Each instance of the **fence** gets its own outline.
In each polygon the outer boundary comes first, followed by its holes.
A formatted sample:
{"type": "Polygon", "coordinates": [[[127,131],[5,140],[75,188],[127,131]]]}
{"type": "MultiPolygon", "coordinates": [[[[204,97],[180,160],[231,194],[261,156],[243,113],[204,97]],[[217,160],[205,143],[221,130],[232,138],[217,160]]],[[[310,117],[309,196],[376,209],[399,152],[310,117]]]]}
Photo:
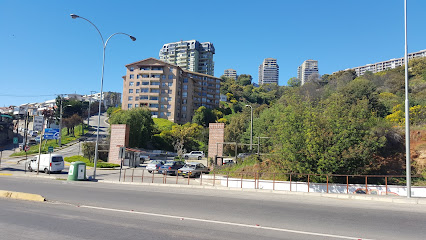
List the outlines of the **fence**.
{"type": "MultiPolygon", "coordinates": [[[[405,180],[406,175],[352,175],[330,174],[317,174],[262,172],[212,172],[208,174],[196,170],[188,172],[178,172],[178,170],[169,170],[160,174],[152,172],[150,173],[145,169],[127,169],[119,181],[128,182],[156,183],[171,184],[199,185],[220,186],[234,188],[264,189],[286,191],[352,194],[394,195],[407,196],[406,187],[402,185],[390,184],[390,182],[395,182],[395,179],[400,180],[405,180]],[[371,183],[373,179],[375,183],[371,183]],[[381,182],[384,184],[376,184],[381,182]]],[[[426,187],[412,187],[412,196],[417,197],[426,197],[426,187]]],[[[417,178],[422,176],[414,175],[411,178],[417,178]]]]}

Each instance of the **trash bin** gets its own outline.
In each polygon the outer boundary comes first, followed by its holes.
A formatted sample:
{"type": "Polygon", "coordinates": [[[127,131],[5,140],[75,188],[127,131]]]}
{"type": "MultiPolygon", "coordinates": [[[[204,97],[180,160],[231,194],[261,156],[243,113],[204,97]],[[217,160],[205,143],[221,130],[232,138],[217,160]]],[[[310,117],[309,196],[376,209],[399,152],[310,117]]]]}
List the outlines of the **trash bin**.
{"type": "Polygon", "coordinates": [[[77,181],[86,180],[86,163],[85,163],[81,161],[75,161],[77,162],[72,162],[70,165],[68,176],[68,180],[71,181],[77,181]]]}

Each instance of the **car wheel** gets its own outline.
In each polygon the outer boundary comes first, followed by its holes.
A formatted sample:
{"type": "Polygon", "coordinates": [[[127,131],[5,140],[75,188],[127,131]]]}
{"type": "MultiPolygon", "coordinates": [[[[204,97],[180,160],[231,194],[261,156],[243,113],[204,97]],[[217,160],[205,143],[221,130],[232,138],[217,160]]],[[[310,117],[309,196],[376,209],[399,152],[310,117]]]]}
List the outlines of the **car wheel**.
{"type": "Polygon", "coordinates": [[[148,173],[152,173],[152,171],[150,170],[148,170],[148,173]]]}
{"type": "Polygon", "coordinates": [[[44,170],[44,173],[48,174],[49,172],[49,171],[46,167],[44,170]]]}
{"type": "Polygon", "coordinates": [[[201,160],[203,158],[200,156],[199,155],[198,160],[201,160]]]}
{"type": "Polygon", "coordinates": [[[30,167],[32,166],[28,166],[28,171],[31,172],[34,170],[30,167]]]}

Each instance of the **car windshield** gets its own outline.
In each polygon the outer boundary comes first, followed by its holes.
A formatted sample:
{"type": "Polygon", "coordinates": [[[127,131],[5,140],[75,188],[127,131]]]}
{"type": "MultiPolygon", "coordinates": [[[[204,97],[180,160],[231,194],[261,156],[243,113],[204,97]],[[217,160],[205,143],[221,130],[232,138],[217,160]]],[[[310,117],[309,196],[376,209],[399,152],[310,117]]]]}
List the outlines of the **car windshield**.
{"type": "Polygon", "coordinates": [[[163,166],[173,166],[173,162],[168,162],[163,166]]]}
{"type": "Polygon", "coordinates": [[[188,168],[195,169],[196,165],[190,164],[186,164],[185,163],[184,168],[188,168]]]}
{"type": "Polygon", "coordinates": [[[162,163],[162,161],[160,160],[152,160],[151,163],[154,164],[162,163]]]}

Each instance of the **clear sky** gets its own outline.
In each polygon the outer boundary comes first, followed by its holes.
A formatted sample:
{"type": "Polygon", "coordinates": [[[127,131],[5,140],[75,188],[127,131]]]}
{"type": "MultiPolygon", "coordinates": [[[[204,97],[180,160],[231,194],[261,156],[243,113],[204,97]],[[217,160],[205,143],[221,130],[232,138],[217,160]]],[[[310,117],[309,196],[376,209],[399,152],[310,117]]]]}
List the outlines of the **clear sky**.
{"type": "MultiPolygon", "coordinates": [[[[164,43],[195,39],[201,42],[212,42],[215,47],[215,76],[220,77],[227,68],[236,69],[238,74],[251,74],[256,83],[258,79],[258,67],[265,57],[277,58],[280,67],[279,84],[284,86],[289,78],[297,76],[297,67],[306,59],[318,60],[320,75],[335,71],[404,56],[404,0],[277,0],[263,1],[231,0],[199,1],[139,0],[134,1],[78,0],[69,1],[47,0],[0,0],[0,106],[18,105],[30,102],[39,102],[55,98],[55,95],[72,93],[87,94],[91,91],[100,91],[102,56],[102,47],[99,35],[89,23],[81,19],[72,19],[69,14],[73,13],[91,20],[100,29],[105,39],[115,32],[125,32],[138,38],[134,43],[124,35],[114,36],[107,45],[104,85],[104,91],[122,91],[122,76],[126,73],[124,65],[150,57],[158,58],[159,51],[164,43]]],[[[426,49],[426,22],[424,16],[426,0],[408,0],[408,35],[409,52],[426,49]]]]}

